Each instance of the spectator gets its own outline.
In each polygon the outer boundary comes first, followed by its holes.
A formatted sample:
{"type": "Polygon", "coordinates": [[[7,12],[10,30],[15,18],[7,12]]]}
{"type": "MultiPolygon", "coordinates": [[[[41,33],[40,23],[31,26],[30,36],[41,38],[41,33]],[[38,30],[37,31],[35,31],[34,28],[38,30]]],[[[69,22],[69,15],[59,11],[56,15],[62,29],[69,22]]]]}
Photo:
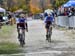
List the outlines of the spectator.
{"type": "Polygon", "coordinates": [[[9,24],[12,25],[12,18],[13,20],[12,15],[9,14],[8,16],[9,24]]]}
{"type": "Polygon", "coordinates": [[[9,20],[13,17],[9,14],[8,17],[9,20]]]}
{"type": "Polygon", "coordinates": [[[43,13],[41,13],[40,16],[41,20],[43,20],[43,13]]]}
{"type": "Polygon", "coordinates": [[[0,30],[1,28],[1,24],[2,26],[1,22],[3,22],[3,18],[0,14],[0,30]]]}
{"type": "Polygon", "coordinates": [[[3,22],[3,18],[1,14],[0,17],[0,22],[3,22]]]}

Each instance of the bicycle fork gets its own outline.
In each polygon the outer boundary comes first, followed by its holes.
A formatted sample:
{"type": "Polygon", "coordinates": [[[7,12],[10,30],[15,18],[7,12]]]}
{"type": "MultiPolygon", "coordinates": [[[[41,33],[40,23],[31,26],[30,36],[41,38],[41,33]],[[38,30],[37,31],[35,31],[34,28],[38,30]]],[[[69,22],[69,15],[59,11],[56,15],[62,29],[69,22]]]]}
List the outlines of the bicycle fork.
{"type": "Polygon", "coordinates": [[[51,38],[52,32],[52,27],[48,29],[46,36],[46,41],[47,39],[50,43],[51,42],[51,38]]]}

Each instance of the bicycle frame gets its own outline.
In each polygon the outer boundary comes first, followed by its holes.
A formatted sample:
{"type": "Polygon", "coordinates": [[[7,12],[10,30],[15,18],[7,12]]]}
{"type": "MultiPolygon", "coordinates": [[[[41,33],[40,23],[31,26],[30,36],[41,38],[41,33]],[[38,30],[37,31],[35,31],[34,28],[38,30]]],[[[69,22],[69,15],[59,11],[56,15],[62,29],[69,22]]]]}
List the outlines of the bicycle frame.
{"type": "Polygon", "coordinates": [[[51,42],[51,38],[52,32],[52,25],[50,25],[47,33],[48,37],[48,42],[51,42]]]}
{"type": "Polygon", "coordinates": [[[25,39],[25,33],[24,33],[22,28],[20,27],[18,27],[19,31],[19,37],[20,45],[23,47],[25,39]]]}
{"type": "Polygon", "coordinates": [[[23,30],[21,28],[20,27],[19,32],[21,35],[23,30]]]}

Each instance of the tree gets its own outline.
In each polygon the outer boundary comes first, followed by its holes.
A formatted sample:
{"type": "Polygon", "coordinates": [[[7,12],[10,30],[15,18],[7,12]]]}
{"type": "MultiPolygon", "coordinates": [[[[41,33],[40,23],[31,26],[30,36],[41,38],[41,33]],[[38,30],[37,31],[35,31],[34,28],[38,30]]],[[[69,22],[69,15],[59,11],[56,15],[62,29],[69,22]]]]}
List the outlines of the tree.
{"type": "Polygon", "coordinates": [[[58,7],[67,2],[69,0],[61,0],[63,1],[59,0],[54,0],[53,5],[53,7],[58,7]]]}
{"type": "Polygon", "coordinates": [[[14,5],[14,1],[12,0],[7,0],[7,4],[8,10],[12,11],[12,9],[14,5]]]}
{"type": "Polygon", "coordinates": [[[30,10],[33,14],[37,14],[41,12],[42,12],[40,8],[39,10],[39,8],[34,6],[35,5],[30,4],[30,10]]]}
{"type": "Polygon", "coordinates": [[[29,7],[29,1],[31,0],[0,0],[0,5],[6,9],[12,11],[14,11],[18,9],[22,9],[28,12],[30,8],[29,7]]]}
{"type": "Polygon", "coordinates": [[[3,0],[0,0],[0,6],[4,5],[3,4],[3,0]]]}
{"type": "Polygon", "coordinates": [[[43,13],[46,7],[46,0],[40,0],[40,8],[42,9],[43,13]]]}
{"type": "Polygon", "coordinates": [[[28,2],[31,0],[6,0],[7,4],[8,10],[13,11],[17,10],[18,9],[28,10],[28,2]]]}
{"type": "Polygon", "coordinates": [[[30,0],[25,0],[25,6],[23,7],[26,12],[29,13],[30,11],[30,0]]]}

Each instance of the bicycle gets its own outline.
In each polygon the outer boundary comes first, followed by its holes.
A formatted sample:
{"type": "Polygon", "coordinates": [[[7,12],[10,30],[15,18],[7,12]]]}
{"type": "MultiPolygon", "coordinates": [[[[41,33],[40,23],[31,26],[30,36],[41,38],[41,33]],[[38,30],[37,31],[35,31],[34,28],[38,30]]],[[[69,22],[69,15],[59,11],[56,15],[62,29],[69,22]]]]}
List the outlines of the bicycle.
{"type": "Polygon", "coordinates": [[[48,40],[47,38],[48,42],[51,42],[51,38],[52,32],[52,25],[50,25],[48,31],[47,32],[47,36],[48,40]]]}
{"type": "Polygon", "coordinates": [[[19,34],[18,38],[21,46],[24,47],[25,41],[25,32],[24,32],[22,27],[18,27],[19,32],[18,30],[19,34]]]}

